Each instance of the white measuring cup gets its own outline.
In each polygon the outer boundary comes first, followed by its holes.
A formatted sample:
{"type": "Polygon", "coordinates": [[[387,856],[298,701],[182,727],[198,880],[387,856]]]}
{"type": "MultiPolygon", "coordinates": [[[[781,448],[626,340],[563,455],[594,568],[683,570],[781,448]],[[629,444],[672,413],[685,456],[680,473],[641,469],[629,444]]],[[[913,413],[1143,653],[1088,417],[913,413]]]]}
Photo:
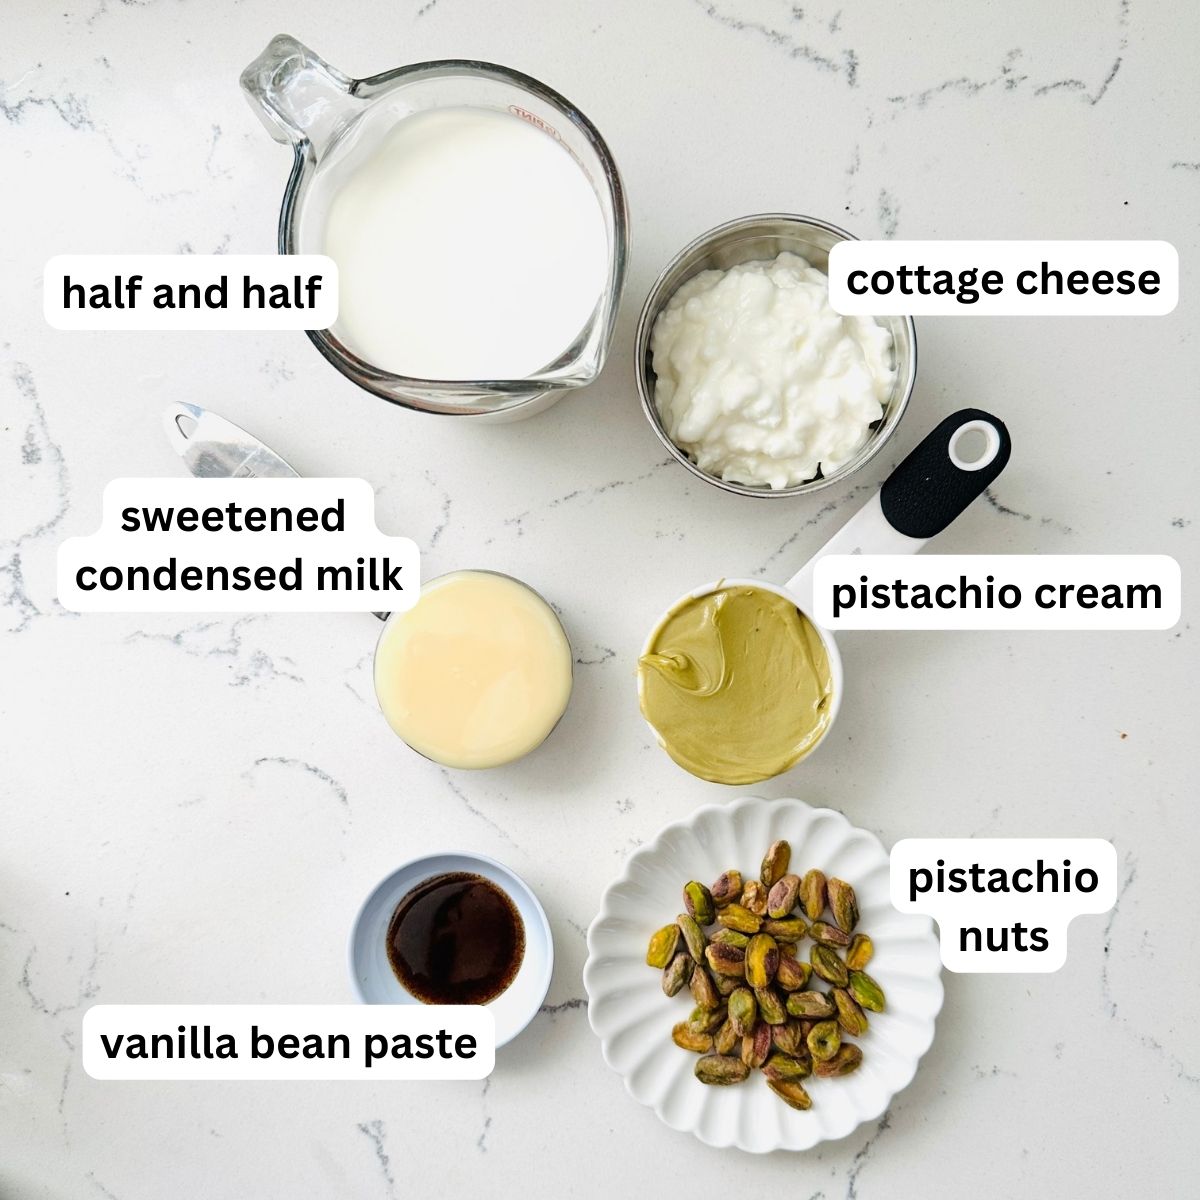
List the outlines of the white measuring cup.
{"type": "MultiPolygon", "coordinates": [[[[782,586],[758,579],[728,577],[701,585],[683,595],[662,614],[647,638],[640,656],[651,654],[664,624],[681,606],[715,592],[741,587],[771,592],[793,603],[818,633],[827,656],[831,684],[824,729],[804,754],[783,770],[790,770],[826,740],[839,711],[844,690],[844,670],[832,631],[822,628],[812,616],[814,567],[827,554],[890,554],[917,553],[928,540],[948,527],[999,475],[1009,460],[1012,445],[1006,427],[998,418],[982,410],[966,408],[942,420],[895,469],[879,490],[782,586]],[[973,459],[965,458],[964,442],[974,435],[983,437],[983,451],[973,459]]],[[[644,702],[645,667],[638,671],[639,702],[644,702]]],[[[650,725],[661,747],[667,749],[665,739],[650,725]]],[[[760,781],[784,771],[760,775],[760,781]]]]}

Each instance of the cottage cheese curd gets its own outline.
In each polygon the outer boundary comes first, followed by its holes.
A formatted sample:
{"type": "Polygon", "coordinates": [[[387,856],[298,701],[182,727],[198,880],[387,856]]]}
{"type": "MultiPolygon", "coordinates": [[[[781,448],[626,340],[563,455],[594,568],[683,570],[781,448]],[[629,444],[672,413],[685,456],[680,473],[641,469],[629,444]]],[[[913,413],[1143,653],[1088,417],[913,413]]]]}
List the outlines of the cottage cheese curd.
{"type": "Polygon", "coordinates": [[[707,270],[680,286],[656,321],[651,340],[656,405],[668,436],[707,473],[731,482],[780,489],[831,474],[852,458],[868,438],[871,424],[881,419],[896,378],[891,334],[870,317],[841,316],[829,306],[827,276],[796,254],[784,251],[771,261],[748,262],[725,271],[707,270]]]}

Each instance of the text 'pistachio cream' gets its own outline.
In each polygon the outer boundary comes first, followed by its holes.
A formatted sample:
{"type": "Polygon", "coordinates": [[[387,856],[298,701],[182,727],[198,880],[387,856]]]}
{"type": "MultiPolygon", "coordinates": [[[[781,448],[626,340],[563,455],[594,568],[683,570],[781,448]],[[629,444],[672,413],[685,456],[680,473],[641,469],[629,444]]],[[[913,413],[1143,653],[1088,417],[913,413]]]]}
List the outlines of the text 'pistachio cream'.
{"type": "Polygon", "coordinates": [[[660,624],[638,666],[642,711],[672,759],[693,774],[714,782],[740,786],[772,777],[790,769],[816,746],[830,723],[833,694],[832,673],[822,638],[810,621],[785,597],[763,588],[739,584],[687,599],[673,609],[660,624]]]}

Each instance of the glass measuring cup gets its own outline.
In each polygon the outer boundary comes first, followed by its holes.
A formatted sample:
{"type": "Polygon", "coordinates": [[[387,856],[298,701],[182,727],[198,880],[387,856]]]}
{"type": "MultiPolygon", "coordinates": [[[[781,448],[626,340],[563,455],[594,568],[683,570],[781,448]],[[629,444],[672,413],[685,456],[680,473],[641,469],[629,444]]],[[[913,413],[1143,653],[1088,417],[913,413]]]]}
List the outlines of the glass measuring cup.
{"type": "Polygon", "coordinates": [[[586,325],[556,359],[525,379],[439,380],[404,376],[382,369],[357,355],[334,327],[307,332],[320,353],[350,380],[386,400],[419,411],[496,420],[518,419],[546,409],[566,391],[586,385],[597,377],[609,348],[626,273],[628,246],[628,215],[623,185],[609,149],[591,122],[561,95],[534,79],[503,66],[471,60],[442,60],[409,65],[357,80],[336,69],[291,36],[280,35],[242,72],[241,85],[273,139],[294,148],[293,168],[284,193],[278,228],[278,251],[283,254],[321,253],[326,217],[339,186],[384,132],[409,115],[437,108],[468,107],[511,113],[560,143],[586,175],[599,203],[608,234],[607,283],[586,325]]]}
{"type": "MultiPolygon", "coordinates": [[[[827,737],[840,708],[844,687],[843,665],[832,632],[819,626],[812,617],[813,575],[817,562],[827,554],[897,554],[918,552],[929,539],[949,526],[999,475],[1009,460],[1011,445],[1007,429],[999,419],[981,410],[964,409],[944,419],[897,467],[880,488],[812,558],[783,585],[747,578],[726,578],[701,585],[678,599],[659,619],[646,640],[639,660],[638,683],[641,710],[661,746],[684,768],[709,781],[742,785],[784,774],[813,752],[827,737]],[[678,749],[673,754],[669,739],[647,716],[646,687],[649,656],[658,656],[658,639],[668,621],[684,607],[715,593],[745,588],[769,593],[789,601],[819,638],[827,663],[829,684],[821,701],[818,730],[805,749],[780,769],[736,769],[726,766],[705,771],[688,764],[678,749]],[[962,440],[973,433],[984,437],[984,451],[973,460],[963,456],[962,440]]],[[[723,671],[734,674],[737,667],[722,663],[723,671]]]]}

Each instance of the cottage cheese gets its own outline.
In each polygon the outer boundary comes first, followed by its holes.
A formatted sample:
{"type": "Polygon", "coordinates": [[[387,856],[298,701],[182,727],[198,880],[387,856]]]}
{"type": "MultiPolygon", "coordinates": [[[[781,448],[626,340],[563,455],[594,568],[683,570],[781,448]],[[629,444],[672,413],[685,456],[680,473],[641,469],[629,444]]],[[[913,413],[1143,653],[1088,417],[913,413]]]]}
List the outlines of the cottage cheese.
{"type": "Polygon", "coordinates": [[[870,317],[841,316],[829,306],[827,276],[799,256],[786,251],[774,259],[703,272],[680,286],[657,319],[651,338],[656,404],[668,436],[706,472],[727,481],[779,489],[832,473],[854,456],[868,438],[870,425],[880,419],[896,379],[891,334],[870,317]]]}

